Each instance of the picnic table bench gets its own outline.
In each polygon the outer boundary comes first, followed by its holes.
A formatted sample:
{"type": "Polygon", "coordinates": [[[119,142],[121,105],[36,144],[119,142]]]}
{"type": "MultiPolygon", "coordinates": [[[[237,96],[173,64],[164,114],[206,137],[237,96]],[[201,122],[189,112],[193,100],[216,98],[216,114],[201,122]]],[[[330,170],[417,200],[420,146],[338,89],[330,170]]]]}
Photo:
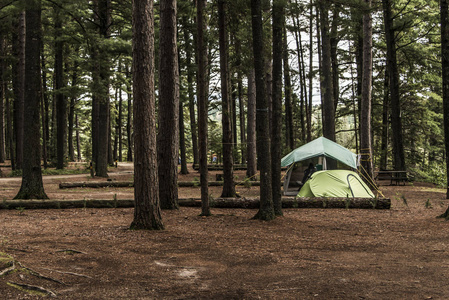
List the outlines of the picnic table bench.
{"type": "Polygon", "coordinates": [[[409,181],[408,171],[385,170],[380,170],[382,171],[375,171],[375,181],[377,182],[380,180],[390,180],[390,185],[398,185],[401,183],[405,186],[405,182],[409,181]]]}

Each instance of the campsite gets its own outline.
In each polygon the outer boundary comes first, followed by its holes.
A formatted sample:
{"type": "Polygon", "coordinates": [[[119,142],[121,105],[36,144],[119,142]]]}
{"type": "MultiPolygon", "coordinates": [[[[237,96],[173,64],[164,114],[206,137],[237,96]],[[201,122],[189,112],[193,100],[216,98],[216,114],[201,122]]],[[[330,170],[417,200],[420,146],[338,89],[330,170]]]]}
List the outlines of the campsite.
{"type": "Polygon", "coordinates": [[[365,0],[343,1],[319,0],[272,1],[252,0],[168,0],[110,1],[25,0],[0,2],[0,255],[0,299],[449,299],[449,0],[365,0]]]}
{"type": "MultiPolygon", "coordinates": [[[[449,267],[447,258],[449,229],[448,222],[437,218],[448,206],[444,191],[430,184],[416,182],[391,186],[389,181],[381,181],[379,187],[391,201],[391,209],[284,209],[284,216],[269,222],[251,220],[256,209],[212,209],[212,217],[200,217],[200,208],[183,207],[174,211],[163,210],[162,217],[167,229],[159,232],[128,230],[133,217],[133,208],[110,208],[52,209],[40,210],[26,209],[0,210],[0,247],[2,267],[12,258],[24,267],[61,283],[38,277],[25,270],[15,272],[0,278],[1,299],[39,299],[38,294],[31,295],[7,285],[8,282],[38,286],[53,292],[61,299],[337,299],[445,299],[449,297],[449,267]]],[[[60,182],[91,181],[108,181],[83,175],[44,176],[44,186],[51,199],[77,199],[81,197],[103,199],[126,199],[132,197],[133,188],[89,188],[59,189],[60,182]]],[[[132,164],[120,163],[117,169],[110,168],[110,179],[118,181],[132,180],[132,164]]],[[[14,196],[20,185],[20,178],[1,178],[3,199],[14,196]]],[[[182,197],[200,197],[200,186],[180,188],[182,197]]],[[[242,186],[236,189],[244,196],[256,196],[259,188],[242,186]]],[[[181,181],[194,181],[199,172],[189,168],[189,175],[178,175],[181,181]]],[[[213,196],[218,197],[222,187],[209,187],[213,196]]],[[[242,178],[245,171],[236,171],[236,176],[242,178]]],[[[211,180],[218,171],[212,171],[211,180]]]]}

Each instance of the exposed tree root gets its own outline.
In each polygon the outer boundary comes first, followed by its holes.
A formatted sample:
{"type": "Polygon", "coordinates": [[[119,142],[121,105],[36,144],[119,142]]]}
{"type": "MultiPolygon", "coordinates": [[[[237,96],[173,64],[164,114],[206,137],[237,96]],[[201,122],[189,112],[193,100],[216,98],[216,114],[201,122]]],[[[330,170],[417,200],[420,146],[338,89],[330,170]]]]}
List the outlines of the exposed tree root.
{"type": "Polygon", "coordinates": [[[32,293],[36,293],[44,295],[47,295],[52,297],[56,297],[56,293],[50,290],[46,289],[42,287],[24,284],[8,281],[7,284],[11,286],[25,291],[32,294],[32,293]]]}
{"type": "Polygon", "coordinates": [[[11,265],[5,269],[1,271],[0,272],[0,278],[1,276],[5,276],[7,275],[15,270],[15,264],[13,260],[11,264],[11,265]]]}
{"type": "Polygon", "coordinates": [[[71,272],[60,271],[46,268],[42,268],[45,270],[46,270],[59,273],[62,274],[64,274],[76,276],[81,277],[88,278],[92,279],[90,278],[93,278],[87,275],[71,272]]]}
{"type": "Polygon", "coordinates": [[[65,249],[61,250],[54,251],[56,252],[64,252],[72,254],[74,253],[83,254],[87,254],[87,253],[80,251],[72,249],[65,249]]]}
{"type": "Polygon", "coordinates": [[[21,267],[23,269],[27,271],[32,275],[42,279],[58,283],[59,284],[66,285],[62,281],[43,275],[40,273],[22,265],[19,261],[18,263],[21,267]]]}

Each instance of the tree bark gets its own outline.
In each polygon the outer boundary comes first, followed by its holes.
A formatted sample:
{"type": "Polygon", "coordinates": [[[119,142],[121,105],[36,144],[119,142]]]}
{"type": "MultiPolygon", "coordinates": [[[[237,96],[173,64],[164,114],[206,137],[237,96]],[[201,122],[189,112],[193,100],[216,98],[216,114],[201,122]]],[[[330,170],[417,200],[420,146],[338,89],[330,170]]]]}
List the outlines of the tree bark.
{"type": "Polygon", "coordinates": [[[24,138],[28,142],[24,144],[22,185],[18,193],[14,199],[46,199],[48,198],[44,190],[42,178],[41,163],[40,126],[40,112],[41,90],[40,67],[41,20],[41,4],[39,0],[26,0],[26,38],[25,61],[25,95],[24,133],[24,138]]]}
{"type": "MultiPolygon", "coordinates": [[[[448,0],[440,0],[440,6],[441,38],[441,45],[442,67],[443,101],[444,132],[445,140],[446,170],[447,179],[448,185],[447,183],[446,199],[449,199],[449,10],[448,0]]],[[[449,219],[449,207],[443,216],[447,219],[449,219]]]]}
{"type": "Polygon", "coordinates": [[[184,115],[184,103],[180,101],[179,116],[179,131],[180,137],[179,135],[180,147],[180,157],[181,161],[180,162],[181,168],[180,173],[186,175],[184,174],[189,174],[187,167],[186,147],[185,136],[184,115]]]}
{"type": "Polygon", "coordinates": [[[218,7],[219,31],[220,64],[221,84],[222,106],[222,128],[223,134],[222,138],[223,160],[223,174],[224,184],[221,197],[235,197],[234,175],[233,164],[233,143],[231,123],[231,118],[232,112],[230,94],[230,84],[228,60],[228,40],[227,35],[228,35],[226,23],[226,9],[224,0],[218,0],[218,7]]]}
{"type": "Polygon", "coordinates": [[[256,175],[257,171],[257,166],[256,137],[256,95],[255,76],[255,72],[253,68],[248,75],[248,94],[247,117],[247,168],[246,177],[252,179],[250,180],[255,180],[254,176],[256,175]]]}
{"type": "MultiPolygon", "coordinates": [[[[185,98],[180,96],[179,99],[179,147],[180,157],[181,161],[180,162],[181,168],[180,173],[186,175],[184,174],[189,174],[187,167],[186,146],[185,130],[184,117],[184,104],[185,98]]],[[[178,68],[179,74],[181,74],[181,62],[179,50],[178,48],[178,68]]],[[[180,88],[179,89],[180,91],[183,90],[182,87],[181,75],[179,75],[178,79],[180,88]]]]}
{"type": "MultiPolygon", "coordinates": [[[[96,171],[96,176],[101,177],[108,177],[107,168],[108,164],[109,140],[109,112],[110,108],[109,101],[109,56],[103,47],[103,49],[97,49],[100,51],[98,58],[98,87],[97,95],[98,107],[98,128],[97,159],[95,167],[96,171]]],[[[99,25],[99,35],[100,39],[108,39],[110,36],[111,14],[111,0],[98,0],[97,14],[99,25]]]]}
{"type": "MultiPolygon", "coordinates": [[[[195,96],[193,82],[194,84],[194,68],[192,63],[193,53],[192,44],[192,40],[190,36],[189,26],[183,26],[184,42],[185,57],[187,73],[187,85],[188,101],[190,124],[190,129],[191,133],[192,145],[193,165],[198,164],[198,130],[196,121],[195,96]]],[[[190,20],[185,16],[183,19],[183,24],[188,24],[190,20]]]]}
{"type": "Polygon", "coordinates": [[[271,149],[272,189],[272,197],[274,208],[274,212],[276,216],[282,216],[281,183],[281,167],[280,163],[281,159],[281,148],[282,138],[281,140],[282,132],[282,68],[284,53],[284,41],[283,37],[284,31],[284,8],[285,4],[283,0],[274,0],[272,12],[272,31],[273,35],[272,39],[273,49],[273,74],[272,89],[273,93],[272,104],[272,117],[271,140],[271,149]]]}
{"type": "Polygon", "coordinates": [[[75,117],[76,136],[77,154],[77,161],[81,161],[82,156],[81,153],[81,146],[79,130],[78,114],[76,114],[75,117]]]}
{"type": "Polygon", "coordinates": [[[164,228],[161,215],[159,200],[159,192],[157,167],[155,101],[154,86],[154,27],[153,0],[142,0],[138,1],[133,1],[133,73],[134,123],[135,134],[134,141],[135,145],[134,180],[134,193],[135,201],[134,218],[130,229],[139,229],[160,230],[164,228]]]}
{"type": "Polygon", "coordinates": [[[18,18],[17,29],[17,35],[13,39],[13,51],[17,60],[14,65],[13,74],[13,87],[15,99],[14,104],[14,126],[15,148],[15,158],[14,169],[22,169],[23,156],[24,124],[24,104],[25,82],[25,42],[26,34],[25,13],[21,12],[18,18]]]}
{"type": "Polygon", "coordinates": [[[383,102],[382,106],[383,108],[382,121],[382,125],[381,148],[381,155],[379,169],[382,170],[387,170],[387,166],[389,150],[388,148],[389,134],[389,107],[390,103],[389,98],[390,100],[389,93],[389,80],[388,69],[387,67],[385,73],[383,102]]]}
{"type": "Polygon", "coordinates": [[[159,55],[159,92],[158,131],[157,141],[158,155],[159,195],[162,209],[174,209],[178,208],[177,201],[178,192],[177,185],[177,170],[179,155],[179,85],[178,60],[176,30],[176,13],[177,9],[175,0],[160,0],[160,32],[159,55]]]}
{"type": "Polygon", "coordinates": [[[307,134],[307,142],[310,142],[312,139],[312,124],[313,102],[313,73],[313,21],[313,0],[310,0],[310,10],[309,23],[310,21],[309,30],[309,72],[308,76],[309,82],[309,96],[308,98],[309,102],[306,111],[307,134]]]}
{"type": "MultiPolygon", "coordinates": [[[[70,104],[68,122],[69,123],[68,128],[68,146],[69,160],[71,161],[75,161],[74,144],[73,140],[73,136],[75,116],[75,110],[76,102],[77,100],[75,95],[72,95],[70,99],[70,104]]],[[[73,66],[72,75],[72,79],[71,86],[73,87],[77,86],[78,74],[78,68],[79,66],[77,61],[75,59],[75,62],[73,66]]],[[[78,49],[74,52],[78,54],[78,49]]]]}
{"type": "Polygon", "coordinates": [[[253,39],[253,45],[254,63],[256,87],[256,129],[257,155],[260,172],[260,179],[261,183],[260,194],[260,205],[258,213],[253,218],[264,220],[271,220],[275,218],[272,195],[271,168],[271,163],[269,121],[269,108],[268,101],[265,89],[265,72],[264,49],[263,27],[261,5],[261,0],[251,0],[252,29],[253,39]]]}
{"type": "MultiPolygon", "coordinates": [[[[284,83],[285,105],[285,111],[286,145],[287,149],[294,150],[294,132],[293,115],[292,92],[292,88],[291,83],[289,61],[288,42],[288,38],[285,26],[284,28],[283,43],[283,55],[284,77],[284,83]]],[[[295,34],[299,34],[299,31],[297,32],[295,29],[295,34]]],[[[293,18],[294,24],[296,24],[295,20],[293,18]]],[[[295,26],[297,30],[300,29],[295,26]]]]}
{"type": "Polygon", "coordinates": [[[5,141],[5,108],[4,108],[6,88],[5,79],[5,74],[6,70],[4,56],[5,58],[5,42],[4,35],[0,32],[0,162],[2,163],[6,160],[5,141]]]}
{"type": "MultiPolygon", "coordinates": [[[[128,103],[127,124],[126,128],[127,134],[127,147],[128,145],[127,160],[129,162],[133,161],[133,144],[134,146],[133,137],[133,130],[132,126],[133,120],[132,121],[133,104],[132,95],[130,87],[127,89],[128,103]]],[[[131,76],[129,71],[129,67],[125,65],[125,73],[127,78],[130,79],[131,76]]]]}
{"type": "Polygon", "coordinates": [[[335,115],[334,100],[332,78],[331,53],[331,47],[329,31],[328,9],[329,5],[329,0],[320,0],[320,20],[322,56],[321,77],[321,88],[323,97],[322,102],[323,136],[335,142],[335,115]]]}
{"type": "Polygon", "coordinates": [[[48,156],[50,144],[49,141],[50,134],[49,121],[49,101],[47,83],[46,60],[44,53],[44,46],[45,45],[41,44],[41,56],[42,90],[42,125],[43,123],[42,129],[42,133],[43,143],[42,147],[43,151],[43,166],[45,170],[48,166],[48,156]]]}
{"type": "Polygon", "coordinates": [[[340,17],[339,15],[341,7],[340,3],[334,3],[332,23],[330,34],[330,51],[331,55],[332,77],[333,98],[334,104],[334,116],[338,105],[339,97],[339,71],[337,54],[339,38],[338,35],[338,29],[340,21],[340,17]]]}
{"type": "Polygon", "coordinates": [[[62,32],[62,19],[60,9],[56,5],[54,11],[55,25],[54,24],[55,34],[54,38],[55,42],[55,60],[54,65],[55,75],[55,91],[57,127],[56,144],[56,150],[57,156],[56,169],[64,169],[67,135],[67,99],[63,93],[64,83],[64,68],[63,63],[64,59],[63,54],[63,42],[61,38],[62,32]]]}
{"type": "Polygon", "coordinates": [[[360,127],[361,159],[361,164],[366,177],[365,180],[372,182],[374,177],[373,174],[372,148],[371,123],[371,101],[372,79],[372,75],[373,71],[372,66],[372,29],[371,4],[371,0],[365,0],[366,6],[367,7],[363,17],[363,61],[362,84],[361,111],[360,127]]]}
{"type": "Polygon", "coordinates": [[[209,200],[207,159],[208,121],[207,85],[208,87],[207,80],[207,47],[205,43],[206,21],[205,9],[207,1],[203,0],[198,0],[197,5],[197,47],[198,63],[197,80],[198,84],[197,88],[198,108],[198,124],[199,146],[200,183],[201,185],[201,196],[202,210],[201,215],[206,216],[211,216],[209,200]]]}
{"type": "Polygon", "coordinates": [[[391,9],[391,0],[382,0],[384,12],[384,20],[387,49],[387,65],[389,72],[390,85],[391,115],[391,124],[393,131],[392,137],[393,141],[394,169],[397,170],[406,170],[405,162],[401,116],[399,82],[399,77],[396,54],[396,43],[394,34],[393,19],[391,9]]]}

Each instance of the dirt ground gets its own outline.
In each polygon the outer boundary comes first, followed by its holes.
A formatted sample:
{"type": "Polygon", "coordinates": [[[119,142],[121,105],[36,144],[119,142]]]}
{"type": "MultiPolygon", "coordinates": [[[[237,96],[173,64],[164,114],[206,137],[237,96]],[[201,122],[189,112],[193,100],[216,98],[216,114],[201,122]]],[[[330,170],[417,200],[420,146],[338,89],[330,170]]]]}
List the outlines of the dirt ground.
{"type": "MultiPolygon", "coordinates": [[[[181,208],[175,211],[163,211],[164,231],[133,231],[127,230],[133,218],[133,209],[5,210],[0,210],[0,273],[9,268],[14,260],[15,270],[0,277],[0,299],[38,299],[40,291],[31,294],[11,286],[13,283],[39,287],[52,292],[60,299],[449,299],[449,222],[437,218],[448,206],[444,191],[430,185],[415,183],[402,186],[380,185],[385,196],[391,198],[392,208],[387,210],[325,209],[284,209],[284,216],[270,222],[251,220],[257,210],[231,209],[212,209],[213,217],[199,217],[200,208],[181,208]]],[[[115,194],[118,199],[130,199],[133,195],[133,188],[99,189],[86,188],[58,190],[59,182],[98,180],[84,175],[44,176],[44,184],[48,196],[53,199],[112,199],[115,194]]],[[[11,199],[20,188],[20,178],[0,178],[0,199],[11,199]]],[[[132,165],[121,163],[118,169],[111,169],[110,178],[114,180],[132,180],[132,165]]],[[[179,189],[180,197],[199,197],[200,187],[179,189]]],[[[242,196],[258,195],[258,187],[246,188],[239,185],[238,190],[242,196]]],[[[190,175],[180,176],[180,180],[191,180],[200,175],[191,169],[190,175]]],[[[221,187],[210,187],[211,194],[218,198],[221,187]]],[[[241,180],[245,172],[241,171],[235,173],[241,180]]]]}

